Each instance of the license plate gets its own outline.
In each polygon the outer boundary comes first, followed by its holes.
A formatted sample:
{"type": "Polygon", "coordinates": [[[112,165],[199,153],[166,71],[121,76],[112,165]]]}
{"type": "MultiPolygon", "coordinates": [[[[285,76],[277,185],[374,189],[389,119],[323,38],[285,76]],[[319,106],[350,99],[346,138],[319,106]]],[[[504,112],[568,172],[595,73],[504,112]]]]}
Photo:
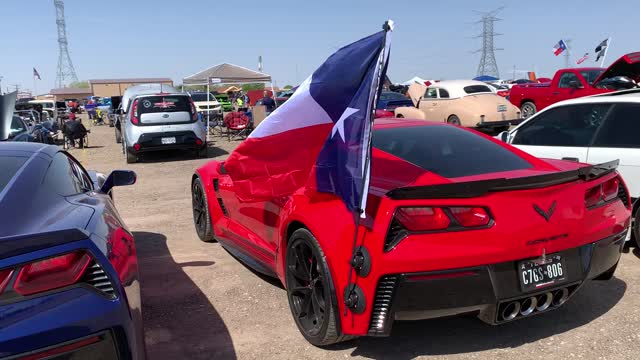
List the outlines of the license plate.
{"type": "Polygon", "coordinates": [[[175,144],[176,142],[176,138],[174,137],[163,137],[165,138],[161,138],[161,143],[164,145],[171,144],[175,144]]]}
{"type": "Polygon", "coordinates": [[[566,280],[566,270],[563,259],[560,255],[552,255],[543,260],[541,259],[523,261],[518,264],[518,275],[519,273],[521,287],[523,291],[527,291],[540,289],[560,283],[566,280]]]}
{"type": "Polygon", "coordinates": [[[498,105],[497,107],[497,111],[500,112],[506,112],[507,110],[507,106],[505,105],[498,105]]]}

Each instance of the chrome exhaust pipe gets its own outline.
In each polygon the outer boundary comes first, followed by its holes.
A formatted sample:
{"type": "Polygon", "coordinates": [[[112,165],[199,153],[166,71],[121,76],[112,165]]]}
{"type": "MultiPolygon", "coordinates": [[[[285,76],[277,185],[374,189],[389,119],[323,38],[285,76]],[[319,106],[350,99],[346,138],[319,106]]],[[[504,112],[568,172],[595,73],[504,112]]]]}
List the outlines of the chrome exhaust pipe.
{"type": "Polygon", "coordinates": [[[562,305],[566,302],[567,298],[568,300],[569,292],[567,288],[562,288],[564,289],[560,289],[553,292],[553,298],[552,302],[553,306],[557,307],[562,305]]]}
{"type": "Polygon", "coordinates": [[[537,298],[535,297],[531,297],[523,300],[521,306],[520,314],[524,316],[527,316],[534,312],[536,308],[537,302],[537,298]]]}
{"type": "Polygon", "coordinates": [[[513,301],[505,306],[501,314],[502,318],[507,321],[512,320],[519,314],[521,307],[520,303],[516,301],[513,301]]]}
{"type": "Polygon", "coordinates": [[[546,292],[548,293],[541,294],[537,296],[537,303],[536,310],[539,311],[543,311],[549,308],[549,307],[552,303],[553,299],[553,294],[550,292],[546,292]]]}

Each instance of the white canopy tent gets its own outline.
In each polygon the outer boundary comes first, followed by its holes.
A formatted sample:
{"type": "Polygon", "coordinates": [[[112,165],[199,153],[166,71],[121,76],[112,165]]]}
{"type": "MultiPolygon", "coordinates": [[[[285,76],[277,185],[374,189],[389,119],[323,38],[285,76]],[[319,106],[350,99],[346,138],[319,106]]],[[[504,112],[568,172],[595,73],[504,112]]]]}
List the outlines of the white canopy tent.
{"type": "MultiPolygon", "coordinates": [[[[207,94],[210,94],[210,85],[231,84],[264,83],[269,83],[273,93],[273,85],[271,76],[267,74],[236,65],[227,63],[222,63],[206,69],[187,77],[183,78],[183,85],[207,85],[207,94]]],[[[209,114],[207,111],[207,132],[209,125],[209,114]]],[[[275,101],[275,93],[274,100],[275,101]]]]}

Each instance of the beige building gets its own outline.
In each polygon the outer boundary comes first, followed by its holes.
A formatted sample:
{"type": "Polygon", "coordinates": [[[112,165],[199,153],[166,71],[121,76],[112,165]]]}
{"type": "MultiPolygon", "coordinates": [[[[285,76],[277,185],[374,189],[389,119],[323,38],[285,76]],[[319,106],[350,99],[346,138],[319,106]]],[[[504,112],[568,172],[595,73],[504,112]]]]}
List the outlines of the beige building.
{"type": "Polygon", "coordinates": [[[54,101],[63,101],[66,99],[74,99],[78,100],[85,99],[93,94],[90,88],[60,88],[56,89],[52,89],[49,95],[53,96],[54,101]]]}
{"type": "Polygon", "coordinates": [[[132,86],[151,83],[159,83],[166,85],[173,86],[173,81],[168,78],[132,78],[128,79],[103,79],[89,80],[90,89],[94,96],[102,97],[121,96],[123,95],[126,89],[132,86]]]}

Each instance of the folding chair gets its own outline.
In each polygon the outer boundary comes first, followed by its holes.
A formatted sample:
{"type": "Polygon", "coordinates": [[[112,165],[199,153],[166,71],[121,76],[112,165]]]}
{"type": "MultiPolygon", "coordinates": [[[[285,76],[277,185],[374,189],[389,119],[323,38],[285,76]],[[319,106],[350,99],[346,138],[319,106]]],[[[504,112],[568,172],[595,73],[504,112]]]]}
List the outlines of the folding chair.
{"type": "Polygon", "coordinates": [[[240,112],[233,112],[225,115],[224,121],[227,131],[228,140],[231,141],[231,136],[240,137],[246,137],[249,132],[249,119],[244,113],[240,112]]]}

